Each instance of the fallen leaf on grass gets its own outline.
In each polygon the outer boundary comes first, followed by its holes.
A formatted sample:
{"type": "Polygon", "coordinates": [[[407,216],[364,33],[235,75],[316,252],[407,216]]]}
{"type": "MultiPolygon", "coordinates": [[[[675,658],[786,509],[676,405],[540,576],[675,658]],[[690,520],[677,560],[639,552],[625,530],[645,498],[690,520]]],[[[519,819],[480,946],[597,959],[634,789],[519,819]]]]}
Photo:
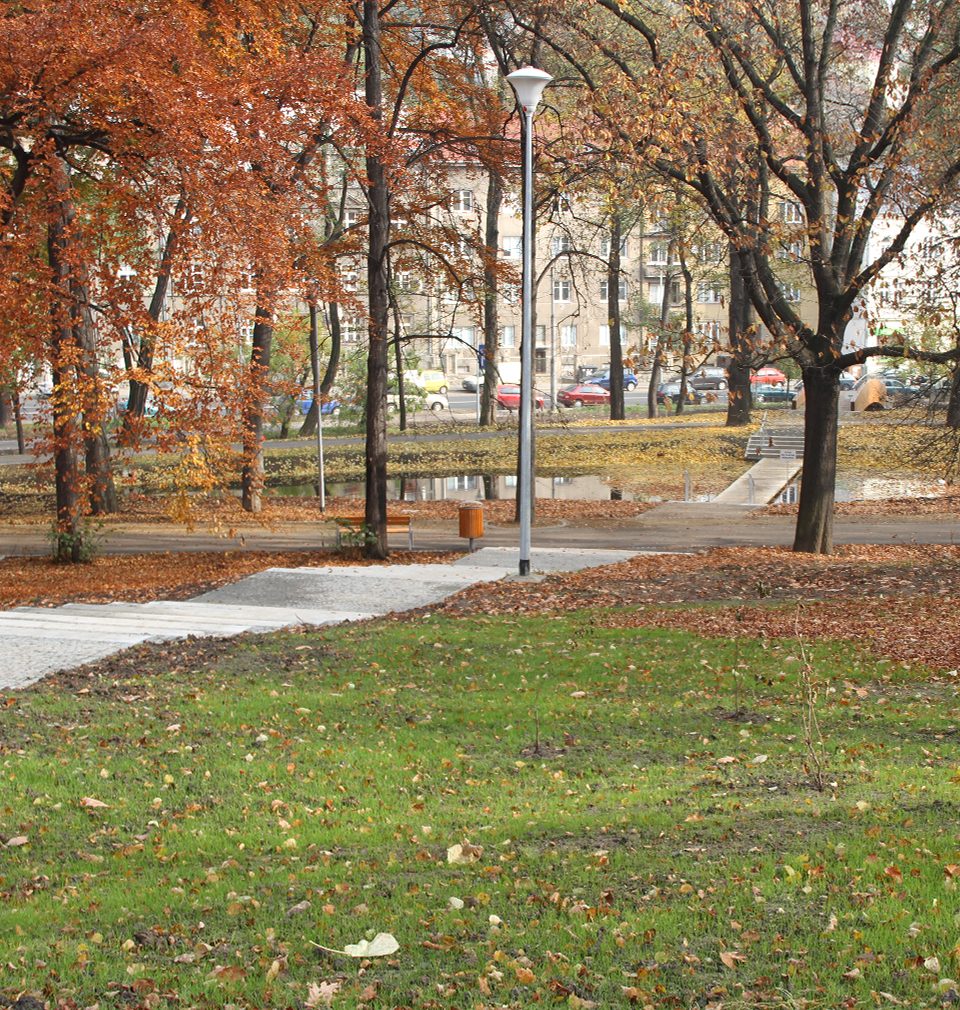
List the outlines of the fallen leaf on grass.
{"type": "Polygon", "coordinates": [[[106,809],[110,805],[93,797],[83,797],[80,801],[80,807],[87,809],[106,809]]]}
{"type": "Polygon", "coordinates": [[[325,981],[318,984],[309,983],[307,996],[304,1002],[306,1006],[311,1008],[331,1006],[334,998],[342,987],[342,981],[325,981]]]}
{"type": "Polygon", "coordinates": [[[238,965],[232,965],[230,966],[217,966],[209,973],[208,978],[215,979],[218,981],[237,981],[246,977],[246,972],[244,968],[238,965]]]}
{"type": "Polygon", "coordinates": [[[27,836],[16,836],[7,840],[5,844],[7,848],[19,847],[28,844],[29,840],[27,836]]]}
{"type": "Polygon", "coordinates": [[[747,961],[746,956],[741,953],[734,951],[722,951],[719,956],[722,963],[727,967],[732,969],[736,967],[738,963],[747,961]]]}
{"type": "Polygon", "coordinates": [[[471,844],[468,840],[464,842],[452,845],[447,850],[447,861],[451,864],[457,864],[472,863],[478,861],[482,856],[484,851],[483,846],[471,844]]]}
{"type": "Polygon", "coordinates": [[[312,941],[312,945],[328,953],[357,958],[369,958],[387,956],[396,952],[399,948],[398,941],[391,933],[378,933],[372,941],[362,940],[355,944],[348,944],[341,950],[330,948],[312,941]]]}

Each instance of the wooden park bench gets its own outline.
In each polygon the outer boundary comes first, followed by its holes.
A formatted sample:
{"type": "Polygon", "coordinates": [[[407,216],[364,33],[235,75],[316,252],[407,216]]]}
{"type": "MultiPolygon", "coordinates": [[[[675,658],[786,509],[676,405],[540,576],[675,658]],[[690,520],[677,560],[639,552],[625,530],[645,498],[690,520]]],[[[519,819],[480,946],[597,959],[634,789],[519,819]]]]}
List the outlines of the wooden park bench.
{"type": "MultiPolygon", "coordinates": [[[[343,534],[351,534],[356,535],[362,532],[366,524],[365,515],[358,515],[334,516],[332,518],[336,525],[336,546],[338,550],[342,545],[343,534]]],[[[388,514],[386,521],[387,533],[393,532],[406,531],[408,538],[408,547],[411,551],[414,547],[414,541],[412,525],[412,516],[408,514],[388,514]]]]}

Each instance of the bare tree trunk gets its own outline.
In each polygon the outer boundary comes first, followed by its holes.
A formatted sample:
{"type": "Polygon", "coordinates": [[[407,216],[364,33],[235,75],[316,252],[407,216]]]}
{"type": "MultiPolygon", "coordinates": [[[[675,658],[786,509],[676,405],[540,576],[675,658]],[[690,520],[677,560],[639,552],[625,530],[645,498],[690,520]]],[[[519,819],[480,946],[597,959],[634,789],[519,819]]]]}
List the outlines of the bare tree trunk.
{"type": "Polygon", "coordinates": [[[833,547],[832,535],[837,455],[839,372],[832,367],[809,366],[803,368],[803,383],[805,403],[804,435],[805,439],[804,456],[799,505],[793,550],[801,552],[831,554],[833,547]]]}
{"type": "Polygon", "coordinates": [[[687,392],[688,368],[692,352],[693,336],[693,278],[682,243],[679,250],[679,257],[684,286],[685,324],[682,342],[682,357],[680,382],[675,412],[678,416],[683,413],[685,408],[687,392]]]}
{"type": "MultiPolygon", "coordinates": [[[[339,365],[341,349],[341,331],[339,305],[334,302],[328,305],[327,326],[330,336],[330,353],[325,371],[319,382],[319,390],[321,399],[329,394],[334,382],[339,365]]],[[[298,434],[302,437],[313,436],[317,426],[319,405],[315,396],[298,434]]],[[[318,335],[312,322],[310,331],[311,347],[311,365],[314,391],[318,387],[317,376],[319,368],[319,352],[318,335]]]]}
{"type": "Polygon", "coordinates": [[[610,355],[610,420],[623,420],[625,416],[625,408],[623,378],[623,355],[621,335],[621,317],[619,293],[621,266],[622,221],[618,213],[613,213],[610,219],[610,248],[607,266],[607,309],[610,355]]]}
{"type": "Polygon", "coordinates": [[[69,220],[69,181],[58,157],[53,159],[55,197],[48,216],[47,233],[47,249],[54,293],[51,303],[51,335],[50,342],[53,388],[51,400],[54,442],[53,448],[55,473],[56,519],[55,560],[62,562],[77,562],[82,559],[84,551],[78,492],[79,476],[77,456],[77,442],[79,435],[79,414],[75,385],[70,379],[76,368],[77,351],[70,313],[72,302],[70,286],[70,266],[65,257],[69,220]]]}
{"type": "Polygon", "coordinates": [[[491,168],[488,172],[488,185],[486,203],[483,324],[484,358],[483,374],[477,378],[479,382],[482,378],[480,424],[493,425],[496,420],[496,403],[497,367],[499,360],[498,303],[498,277],[496,266],[499,253],[499,217],[503,196],[503,183],[500,174],[491,168]]]}
{"type": "Polygon", "coordinates": [[[15,389],[12,395],[14,417],[15,421],[18,452],[22,456],[26,450],[22,414],[22,408],[19,390],[15,389]]]}
{"type": "Polygon", "coordinates": [[[262,511],[262,494],[264,485],[263,438],[263,427],[266,385],[271,356],[273,329],[273,292],[267,292],[267,297],[261,297],[265,292],[258,287],[258,302],[255,314],[250,365],[248,370],[249,388],[246,406],[244,411],[242,441],[244,461],[241,476],[241,503],[244,510],[256,514],[262,511]]]}
{"type": "Polygon", "coordinates": [[[960,363],[955,363],[950,384],[949,396],[946,417],[946,425],[955,429],[960,429],[960,363]]]}
{"type": "Polygon", "coordinates": [[[112,474],[110,448],[104,424],[106,411],[100,379],[97,351],[97,332],[90,308],[87,284],[84,277],[75,287],[75,322],[76,342],[81,352],[78,368],[82,374],[83,390],[83,424],[85,444],[85,469],[90,482],[89,491],[90,510],[93,515],[115,513],[118,508],[117,496],[112,474]]]}
{"type": "MultiPolygon", "coordinates": [[[[387,256],[389,237],[389,192],[385,168],[379,156],[368,149],[366,160],[369,211],[367,269],[369,316],[369,343],[367,365],[365,484],[365,524],[370,533],[364,552],[368,558],[385,559],[388,555],[386,523],[387,461],[386,415],[389,297],[387,270],[387,256]]],[[[363,43],[365,74],[365,98],[376,126],[382,122],[381,38],[378,0],[363,0],[363,43]]]]}
{"type": "Polygon", "coordinates": [[[750,384],[751,348],[751,307],[744,280],[740,253],[731,242],[729,246],[729,268],[730,294],[728,318],[731,359],[728,368],[728,405],[726,426],[736,426],[750,424],[751,418],[752,398],[750,384]]]}
{"type": "Polygon", "coordinates": [[[0,392],[0,427],[6,427],[10,422],[12,415],[11,396],[6,392],[0,392]]]}
{"type": "MultiPolygon", "coordinates": [[[[167,293],[178,236],[177,226],[172,226],[168,232],[165,240],[154,288],[148,311],[151,326],[140,333],[136,367],[144,373],[149,373],[153,367],[155,344],[155,335],[152,329],[160,320],[167,293]]],[[[149,384],[141,379],[132,378],[130,382],[128,401],[124,419],[125,428],[136,418],[144,417],[149,388],[149,384]]],[[[181,196],[174,213],[174,220],[186,224],[190,218],[189,212],[185,212],[185,201],[181,196]]]]}
{"type": "MultiPolygon", "coordinates": [[[[663,275],[663,286],[660,310],[659,326],[653,358],[650,383],[648,389],[648,418],[654,418],[658,415],[657,389],[659,385],[663,362],[666,350],[669,318],[670,288],[672,281],[672,277],[668,269],[663,275]]],[[[672,241],[668,248],[668,263],[674,248],[672,241]]]]}

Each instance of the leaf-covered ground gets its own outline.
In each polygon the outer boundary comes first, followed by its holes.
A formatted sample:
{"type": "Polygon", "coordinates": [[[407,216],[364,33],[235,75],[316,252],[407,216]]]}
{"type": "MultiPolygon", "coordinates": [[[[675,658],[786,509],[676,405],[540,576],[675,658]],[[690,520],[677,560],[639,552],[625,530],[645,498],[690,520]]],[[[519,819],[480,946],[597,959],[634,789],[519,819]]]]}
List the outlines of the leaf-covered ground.
{"type": "Polygon", "coordinates": [[[437,615],[240,640],[145,647],[9,698],[0,711],[0,758],[4,785],[0,841],[0,999],[26,1007],[271,1008],[525,1010],[531,1006],[780,1010],[883,1007],[942,1008],[958,1001],[957,680],[876,660],[848,643],[706,638],[687,631],[629,626],[631,607],[540,615],[437,615]],[[394,934],[400,949],[380,959],[327,954],[382,932],[394,934]],[[826,743],[808,748],[803,725],[812,709],[826,743]],[[819,761],[824,789],[813,787],[819,761]]]}
{"type": "Polygon", "coordinates": [[[771,548],[729,548],[688,555],[642,556],[618,565],[549,577],[536,584],[496,583],[473,587],[440,606],[447,613],[563,613],[596,606],[621,608],[617,620],[633,626],[679,627],[706,634],[752,638],[792,636],[798,628],[804,636],[868,642],[879,655],[920,662],[942,669],[960,670],[960,545],[841,546],[830,558],[771,548]]]}
{"type": "MultiPolygon", "coordinates": [[[[90,564],[74,565],[57,564],[48,558],[18,557],[0,559],[0,610],[25,605],[57,605],[69,602],[102,603],[118,600],[139,602],[158,599],[186,599],[266,568],[368,563],[333,551],[312,551],[243,551],[163,553],[96,557],[90,564]]],[[[441,562],[451,557],[445,554],[399,552],[390,560],[395,564],[429,562],[441,562]]]]}

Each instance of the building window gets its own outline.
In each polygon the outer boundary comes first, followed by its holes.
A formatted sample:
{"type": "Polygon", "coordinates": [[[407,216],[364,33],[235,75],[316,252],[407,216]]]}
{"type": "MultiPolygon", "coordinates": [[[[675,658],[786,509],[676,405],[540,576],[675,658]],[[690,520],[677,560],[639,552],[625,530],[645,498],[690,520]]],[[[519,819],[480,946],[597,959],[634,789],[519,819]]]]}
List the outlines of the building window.
{"type": "Polygon", "coordinates": [[[572,243],[569,234],[565,233],[561,233],[553,236],[551,245],[552,255],[557,256],[563,253],[572,251],[572,243]]]}
{"type": "Polygon", "coordinates": [[[560,342],[562,348],[575,348],[577,343],[577,328],[576,324],[565,324],[560,327],[560,342]]]}
{"type": "Polygon", "coordinates": [[[553,300],[556,302],[569,302],[571,295],[571,283],[569,279],[555,279],[553,283],[553,300]]]}
{"type": "Polygon", "coordinates": [[[343,344],[360,342],[362,331],[362,325],[360,321],[354,318],[344,321],[341,326],[341,336],[343,344]]]}
{"type": "Polygon", "coordinates": [[[356,226],[361,222],[362,213],[360,209],[354,208],[347,208],[344,213],[344,227],[351,228],[356,226]]]}
{"type": "Polygon", "coordinates": [[[782,293],[786,301],[792,303],[799,303],[801,300],[801,292],[799,286],[791,284],[781,284],[780,287],[782,293]]]}
{"type": "Polygon", "coordinates": [[[186,294],[198,292],[202,288],[204,280],[204,272],[203,265],[198,262],[192,262],[186,265],[180,279],[181,283],[180,287],[182,292],[186,294]]]}
{"type": "Polygon", "coordinates": [[[667,266],[670,259],[669,252],[669,243],[662,241],[652,242],[649,248],[649,264],[667,266]]]}
{"type": "Polygon", "coordinates": [[[792,262],[798,262],[802,261],[804,248],[802,240],[794,240],[781,246],[777,252],[777,256],[781,261],[792,262]]]}
{"type": "Polygon", "coordinates": [[[547,349],[542,347],[536,347],[534,355],[534,369],[537,374],[542,374],[547,372],[547,349]]]}
{"type": "Polygon", "coordinates": [[[353,270],[347,270],[349,271],[344,271],[342,285],[344,291],[351,292],[357,292],[358,280],[359,275],[357,271],[353,270]]]}
{"type": "Polygon", "coordinates": [[[461,189],[454,192],[453,209],[457,211],[465,212],[473,210],[474,206],[474,194],[473,190],[465,189],[461,189]]]}
{"type": "MultiPolygon", "coordinates": [[[[618,284],[619,298],[622,302],[628,298],[628,283],[626,278],[621,278],[618,284]]],[[[607,301],[609,288],[608,281],[605,279],[600,281],[600,297],[603,301],[607,301]]]]}
{"type": "Polygon", "coordinates": [[[710,283],[702,282],[698,284],[697,295],[697,299],[698,303],[715,304],[722,302],[722,295],[720,291],[710,283]]]}
{"type": "Polygon", "coordinates": [[[449,491],[467,491],[476,490],[478,486],[478,476],[456,476],[446,478],[446,489],[449,491]]]}
{"type": "MultiPolygon", "coordinates": [[[[600,250],[602,258],[607,259],[610,257],[611,243],[609,236],[605,236],[601,239],[600,250]]],[[[626,257],[629,253],[628,238],[623,238],[620,247],[620,253],[621,257],[626,257]]]]}
{"type": "Polygon", "coordinates": [[[784,223],[792,225],[798,225],[804,223],[803,209],[799,203],[792,201],[784,201],[780,204],[781,218],[784,223]]]}
{"type": "Polygon", "coordinates": [[[610,326],[607,324],[601,324],[599,327],[599,345],[602,347],[609,347],[610,343],[610,326]]]}
{"type": "Polygon", "coordinates": [[[520,295],[520,289],[518,285],[510,284],[504,284],[501,289],[501,291],[504,301],[510,304],[515,304],[519,301],[520,295]]]}
{"type": "Polygon", "coordinates": [[[535,327],[534,338],[535,346],[546,346],[546,325],[540,324],[535,327]]]}
{"type": "Polygon", "coordinates": [[[718,241],[704,242],[695,248],[695,252],[698,259],[702,262],[717,265],[723,262],[725,257],[725,248],[724,243],[718,241]]]}
{"type": "Polygon", "coordinates": [[[503,255],[507,258],[516,259],[520,259],[522,255],[522,236],[504,236],[502,239],[502,247],[503,255]]]}
{"type": "Polygon", "coordinates": [[[475,327],[455,327],[450,329],[451,335],[461,343],[471,347],[475,347],[475,327]]]}
{"type": "Polygon", "coordinates": [[[421,285],[421,279],[415,274],[409,271],[403,271],[398,274],[398,282],[400,290],[407,293],[416,293],[420,291],[421,285]]]}
{"type": "Polygon", "coordinates": [[[516,327],[513,325],[506,325],[501,328],[500,339],[500,346],[504,348],[514,348],[516,345],[516,327]]]}

